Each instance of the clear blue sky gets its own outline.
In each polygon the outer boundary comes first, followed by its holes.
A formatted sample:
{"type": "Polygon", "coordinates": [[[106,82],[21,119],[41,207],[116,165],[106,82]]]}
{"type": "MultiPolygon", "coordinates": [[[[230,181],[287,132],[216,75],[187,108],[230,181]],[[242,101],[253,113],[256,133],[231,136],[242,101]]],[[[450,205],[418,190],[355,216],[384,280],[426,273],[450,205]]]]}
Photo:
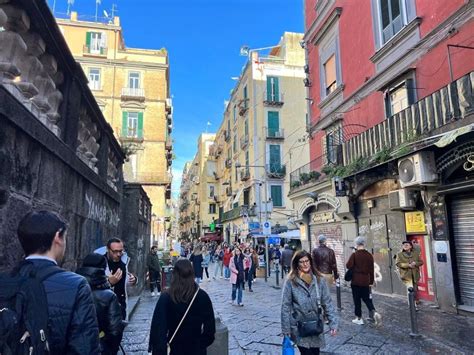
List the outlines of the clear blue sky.
{"type": "MultiPolygon", "coordinates": [[[[228,100],[230,92],[236,82],[230,78],[239,75],[247,58],[239,56],[240,46],[245,45],[254,48],[276,45],[284,31],[303,32],[303,0],[103,0],[99,6],[99,15],[105,10],[110,14],[113,2],[117,5],[117,15],[120,16],[126,45],[130,47],[157,49],[164,47],[168,50],[170,62],[170,82],[174,108],[174,125],[173,134],[176,159],[173,163],[173,191],[175,196],[178,190],[184,163],[193,158],[197,147],[197,139],[200,133],[206,130],[207,121],[212,122],[208,132],[215,132],[218,128],[222,118],[224,107],[224,100],[228,100]]],[[[95,15],[95,0],[75,0],[71,9],[82,15],[95,15]]],[[[56,12],[66,13],[67,0],[56,0],[56,12]]],[[[52,8],[54,0],[47,0],[52,8]]]]}

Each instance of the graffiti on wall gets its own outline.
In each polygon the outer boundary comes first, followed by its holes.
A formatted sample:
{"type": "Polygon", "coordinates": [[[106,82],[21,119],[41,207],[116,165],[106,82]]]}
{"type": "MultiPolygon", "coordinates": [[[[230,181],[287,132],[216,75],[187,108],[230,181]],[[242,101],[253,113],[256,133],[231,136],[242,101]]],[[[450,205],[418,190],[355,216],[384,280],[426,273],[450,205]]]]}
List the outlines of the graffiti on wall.
{"type": "Polygon", "coordinates": [[[109,224],[109,225],[114,227],[118,227],[119,221],[119,213],[106,206],[99,203],[92,197],[86,193],[85,198],[87,205],[87,218],[103,223],[109,224]]]}

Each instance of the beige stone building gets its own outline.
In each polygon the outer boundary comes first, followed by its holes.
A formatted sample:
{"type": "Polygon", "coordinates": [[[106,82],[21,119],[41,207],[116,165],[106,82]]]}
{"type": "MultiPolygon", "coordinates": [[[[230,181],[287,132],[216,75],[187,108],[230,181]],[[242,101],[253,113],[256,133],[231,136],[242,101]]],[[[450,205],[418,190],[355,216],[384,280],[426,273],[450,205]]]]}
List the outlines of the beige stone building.
{"type": "Polygon", "coordinates": [[[127,161],[124,167],[124,181],[142,184],[153,205],[152,210],[155,220],[153,225],[157,230],[152,230],[152,236],[166,233],[166,224],[170,211],[167,206],[167,202],[171,197],[171,166],[173,157],[171,136],[172,128],[172,104],[169,91],[169,69],[168,54],[165,49],[154,50],[130,48],[126,46],[119,16],[107,23],[82,21],[76,12],[72,12],[69,19],[57,19],[58,24],[75,58],[81,65],[89,81],[89,85],[100,107],[127,155],[127,161]]]}
{"type": "Polygon", "coordinates": [[[249,50],[249,59],[244,68],[226,106],[222,122],[211,152],[215,159],[216,171],[217,199],[220,211],[219,222],[224,229],[225,240],[232,241],[238,238],[245,239],[251,229],[267,219],[275,226],[285,230],[289,221],[296,215],[292,203],[287,196],[290,189],[289,172],[309,162],[309,147],[306,131],[307,104],[305,99],[304,72],[305,59],[303,50],[300,45],[303,34],[285,32],[279,43],[272,48],[268,55],[262,55],[256,51],[249,50]]]}
{"type": "Polygon", "coordinates": [[[181,237],[200,238],[209,228],[210,223],[218,220],[218,187],[216,178],[217,174],[216,169],[216,159],[213,150],[214,148],[215,134],[211,133],[203,133],[198,137],[197,148],[197,152],[192,162],[186,163],[183,172],[183,177],[180,192],[180,222],[181,237]]]}

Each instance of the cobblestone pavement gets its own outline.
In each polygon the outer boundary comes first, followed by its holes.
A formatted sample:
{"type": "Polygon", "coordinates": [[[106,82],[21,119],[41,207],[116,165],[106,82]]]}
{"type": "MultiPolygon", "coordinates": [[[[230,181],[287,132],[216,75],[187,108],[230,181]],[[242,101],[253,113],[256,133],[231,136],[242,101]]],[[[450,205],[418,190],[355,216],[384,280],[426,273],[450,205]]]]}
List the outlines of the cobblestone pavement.
{"type": "MultiPolygon", "coordinates": [[[[374,294],[374,304],[383,317],[383,324],[377,328],[371,324],[359,326],[352,323],[353,315],[352,297],[349,290],[343,288],[339,332],[335,338],[326,333],[326,346],[321,353],[339,354],[474,354],[474,344],[472,340],[474,332],[474,318],[444,313],[425,304],[418,313],[419,338],[410,338],[410,319],[406,301],[401,298],[374,294]]],[[[212,299],[215,312],[229,329],[229,354],[281,354],[280,301],[281,289],[275,289],[274,274],[267,284],[263,279],[258,279],[253,285],[254,293],[244,292],[243,298],[244,308],[230,305],[231,286],[228,280],[219,279],[201,282],[201,287],[207,291],[212,299]]],[[[157,299],[149,296],[149,292],[145,290],[124,334],[123,346],[127,354],[147,354],[148,336],[151,319],[157,299]]],[[[363,306],[364,318],[368,310],[363,306]]],[[[334,293],[333,300],[337,298],[334,293]]]]}

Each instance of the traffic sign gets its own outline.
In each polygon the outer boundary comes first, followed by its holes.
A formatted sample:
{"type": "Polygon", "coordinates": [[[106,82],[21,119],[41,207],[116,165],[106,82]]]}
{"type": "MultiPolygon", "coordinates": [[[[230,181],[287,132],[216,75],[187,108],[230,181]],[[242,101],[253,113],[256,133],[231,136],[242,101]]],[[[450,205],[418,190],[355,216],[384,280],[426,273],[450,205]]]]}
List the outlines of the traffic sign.
{"type": "Polygon", "coordinates": [[[270,221],[265,221],[263,224],[263,234],[266,235],[270,235],[271,233],[271,225],[270,221]]]}

